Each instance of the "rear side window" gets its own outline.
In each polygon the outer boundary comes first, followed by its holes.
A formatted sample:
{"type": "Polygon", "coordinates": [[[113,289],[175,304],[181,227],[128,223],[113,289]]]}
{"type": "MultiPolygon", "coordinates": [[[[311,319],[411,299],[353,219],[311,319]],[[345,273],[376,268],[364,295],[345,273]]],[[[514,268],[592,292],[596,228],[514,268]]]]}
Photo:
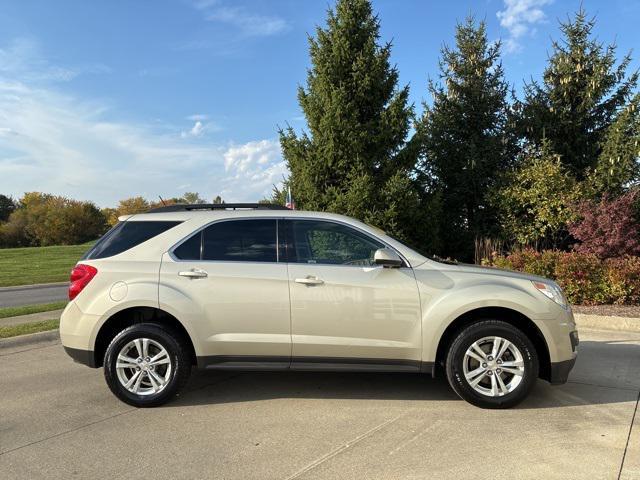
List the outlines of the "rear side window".
{"type": "Polygon", "coordinates": [[[93,259],[100,259],[116,255],[132,248],[172,228],[182,222],[174,221],[126,221],[119,223],[100,239],[93,248],[88,251],[83,258],[88,260],[93,259]]]}
{"type": "Polygon", "coordinates": [[[201,250],[202,232],[198,232],[198,233],[192,236],[177,247],[172,251],[175,257],[181,260],[201,260],[201,250]]]}
{"type": "Polygon", "coordinates": [[[262,219],[258,220],[247,220],[227,221],[216,223],[206,228],[202,233],[202,259],[212,261],[273,262],[277,262],[277,222],[273,219],[262,219]]]}

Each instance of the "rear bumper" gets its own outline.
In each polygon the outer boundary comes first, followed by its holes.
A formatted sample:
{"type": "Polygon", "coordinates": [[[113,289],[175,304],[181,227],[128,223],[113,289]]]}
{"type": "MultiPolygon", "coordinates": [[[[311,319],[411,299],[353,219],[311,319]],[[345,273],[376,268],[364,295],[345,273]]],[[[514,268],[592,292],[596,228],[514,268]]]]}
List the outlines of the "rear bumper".
{"type": "Polygon", "coordinates": [[[92,368],[97,368],[95,360],[95,356],[93,351],[85,350],[78,349],[64,346],[65,352],[76,362],[88,366],[92,368]]]}
{"type": "Polygon", "coordinates": [[[575,358],[566,361],[558,362],[551,363],[550,376],[549,382],[553,385],[557,385],[566,383],[569,375],[575,364],[577,358],[573,357],[575,358]]]}

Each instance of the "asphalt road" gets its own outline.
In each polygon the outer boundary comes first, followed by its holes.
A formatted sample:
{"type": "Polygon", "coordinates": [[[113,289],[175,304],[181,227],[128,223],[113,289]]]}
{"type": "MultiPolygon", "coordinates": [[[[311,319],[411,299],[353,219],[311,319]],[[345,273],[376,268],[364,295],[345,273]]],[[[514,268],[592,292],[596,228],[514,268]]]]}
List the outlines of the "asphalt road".
{"type": "Polygon", "coordinates": [[[36,285],[31,286],[9,287],[4,287],[0,288],[0,308],[5,307],[11,307],[27,305],[31,305],[56,302],[68,299],[68,283],[60,284],[36,285]]]}
{"type": "Polygon", "coordinates": [[[43,344],[0,349],[0,476],[4,479],[78,478],[231,479],[542,479],[640,479],[640,412],[636,412],[640,393],[640,334],[582,331],[579,361],[567,384],[556,388],[540,380],[528,401],[509,411],[491,411],[474,408],[454,396],[444,381],[410,374],[232,373],[203,372],[194,376],[184,396],[163,408],[138,410],[117,401],[106,388],[101,372],[71,363],[59,344],[43,344]]]}

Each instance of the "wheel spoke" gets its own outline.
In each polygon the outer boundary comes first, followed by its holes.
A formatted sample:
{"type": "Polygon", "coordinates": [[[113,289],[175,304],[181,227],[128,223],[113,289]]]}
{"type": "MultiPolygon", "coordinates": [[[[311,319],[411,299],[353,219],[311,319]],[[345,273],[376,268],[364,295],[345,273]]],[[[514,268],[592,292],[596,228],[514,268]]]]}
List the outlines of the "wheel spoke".
{"type": "Polygon", "coordinates": [[[496,374],[495,376],[498,384],[498,393],[502,395],[508,393],[508,389],[504,383],[500,375],[496,374]]]}
{"type": "Polygon", "coordinates": [[[135,346],[139,357],[144,357],[142,343],[141,339],[136,339],[135,338],[134,343],[135,346]]]}
{"type": "Polygon", "coordinates": [[[484,351],[480,348],[477,342],[476,342],[471,345],[467,352],[468,353],[470,354],[475,352],[475,353],[481,357],[481,361],[486,360],[487,356],[484,351]]]}
{"type": "Polygon", "coordinates": [[[166,351],[167,350],[163,350],[150,359],[149,364],[150,365],[154,365],[169,364],[170,360],[166,351]]]}
{"type": "Polygon", "coordinates": [[[494,337],[492,348],[491,355],[494,359],[498,358],[498,352],[499,352],[502,341],[503,340],[499,337],[494,337]]]}
{"type": "Polygon", "coordinates": [[[474,352],[470,350],[469,349],[466,353],[469,357],[473,358],[479,362],[482,363],[486,361],[486,360],[474,352]]]}
{"type": "Polygon", "coordinates": [[[518,360],[520,361],[507,361],[502,363],[502,367],[523,367],[524,365],[522,360],[518,360]]]}
{"type": "MultiPolygon", "coordinates": [[[[142,374],[138,375],[138,376],[132,389],[134,393],[138,393],[138,392],[140,388],[141,382],[143,378],[143,376],[142,374]]],[[[140,373],[142,372],[137,372],[140,373]]]]}
{"type": "Polygon", "coordinates": [[[504,372],[519,376],[523,376],[523,371],[519,369],[515,368],[504,367],[504,365],[503,363],[502,369],[504,372]]]}
{"type": "Polygon", "coordinates": [[[148,356],[148,351],[149,339],[145,338],[143,339],[142,340],[142,346],[143,358],[149,357],[148,356]]]}
{"type": "Polygon", "coordinates": [[[485,373],[486,369],[483,367],[478,367],[478,368],[472,371],[467,373],[465,376],[467,380],[472,380],[479,375],[485,373]]]}
{"type": "Polygon", "coordinates": [[[158,391],[160,387],[154,376],[153,372],[149,371],[151,372],[148,372],[148,377],[152,387],[152,389],[154,393],[158,391]]]}
{"type": "Polygon", "coordinates": [[[504,339],[504,341],[498,352],[495,357],[496,358],[501,358],[509,347],[511,346],[511,344],[508,340],[504,339]]]}
{"type": "Polygon", "coordinates": [[[137,371],[132,376],[124,385],[126,389],[131,389],[133,384],[141,378],[141,371],[137,371]]]}
{"type": "Polygon", "coordinates": [[[491,395],[494,396],[498,396],[498,388],[497,384],[496,375],[494,374],[495,375],[491,375],[491,395]]]}
{"type": "Polygon", "coordinates": [[[118,361],[116,364],[116,368],[136,368],[137,364],[136,359],[134,359],[125,355],[121,354],[119,355],[118,356],[118,361]]]}
{"type": "Polygon", "coordinates": [[[158,388],[160,388],[165,385],[165,380],[154,371],[149,371],[149,376],[152,382],[153,385],[154,381],[158,386],[158,388]]]}
{"type": "Polygon", "coordinates": [[[485,379],[485,375],[477,375],[473,380],[469,381],[468,381],[470,386],[474,388],[481,382],[484,377],[485,379]]]}

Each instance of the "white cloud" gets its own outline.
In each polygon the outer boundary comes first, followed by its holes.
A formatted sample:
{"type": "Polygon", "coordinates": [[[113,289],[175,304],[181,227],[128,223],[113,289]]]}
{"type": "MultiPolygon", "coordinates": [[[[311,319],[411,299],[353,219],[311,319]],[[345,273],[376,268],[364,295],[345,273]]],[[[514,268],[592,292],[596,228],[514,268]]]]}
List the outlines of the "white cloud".
{"type": "Polygon", "coordinates": [[[228,148],[224,155],[224,164],[227,175],[224,181],[224,188],[221,195],[225,200],[236,192],[241,191],[245,188],[263,192],[262,197],[270,193],[273,186],[281,184],[283,177],[288,174],[286,163],[283,159],[279,143],[274,140],[262,140],[228,148]]]}
{"type": "Polygon", "coordinates": [[[210,122],[205,123],[205,120],[209,117],[205,115],[200,115],[196,114],[188,117],[188,119],[194,122],[193,126],[188,130],[181,132],[180,136],[185,139],[188,138],[198,138],[203,136],[207,133],[214,132],[218,132],[222,130],[219,126],[214,123],[210,122]]]}
{"type": "Polygon", "coordinates": [[[196,121],[194,125],[189,131],[185,131],[181,132],[181,137],[183,138],[194,137],[199,137],[203,134],[205,129],[204,124],[200,121],[196,121]]]}
{"type": "Polygon", "coordinates": [[[220,144],[207,139],[205,132],[219,129],[202,114],[193,114],[190,120],[194,123],[183,138],[174,128],[156,120],[146,124],[118,120],[112,105],[61,92],[54,76],[49,74],[51,65],[38,57],[31,48],[10,48],[0,48],[0,193],[20,197],[25,191],[39,191],[93,201],[102,206],[113,206],[121,199],[139,194],[150,199],[177,196],[187,187],[207,199],[222,194],[225,201],[257,201],[269,193],[273,182],[279,182],[284,169],[277,141],[266,140],[239,145],[220,144]]]}
{"type": "Polygon", "coordinates": [[[545,21],[546,16],[543,10],[544,6],[550,4],[554,0],[504,0],[505,9],[497,12],[497,16],[502,27],[508,30],[509,36],[504,40],[505,50],[512,53],[520,51],[523,48],[520,42],[524,36],[535,33],[535,29],[534,25],[545,21]]]}
{"type": "Polygon", "coordinates": [[[209,116],[206,114],[193,114],[189,116],[188,115],[187,119],[193,121],[201,121],[208,120],[209,116]]]}
{"type": "Polygon", "coordinates": [[[31,82],[64,82],[72,80],[82,74],[102,74],[112,72],[109,67],[100,63],[88,64],[72,67],[63,67],[52,64],[43,58],[38,42],[29,38],[17,38],[0,50],[0,74],[5,75],[13,79],[31,82]]]}
{"type": "Polygon", "coordinates": [[[289,25],[286,20],[280,17],[272,15],[263,15],[254,13],[241,6],[227,6],[216,0],[196,0],[192,5],[197,9],[203,12],[205,20],[209,21],[225,23],[237,28],[246,36],[269,36],[283,33],[289,29],[289,25]]]}

